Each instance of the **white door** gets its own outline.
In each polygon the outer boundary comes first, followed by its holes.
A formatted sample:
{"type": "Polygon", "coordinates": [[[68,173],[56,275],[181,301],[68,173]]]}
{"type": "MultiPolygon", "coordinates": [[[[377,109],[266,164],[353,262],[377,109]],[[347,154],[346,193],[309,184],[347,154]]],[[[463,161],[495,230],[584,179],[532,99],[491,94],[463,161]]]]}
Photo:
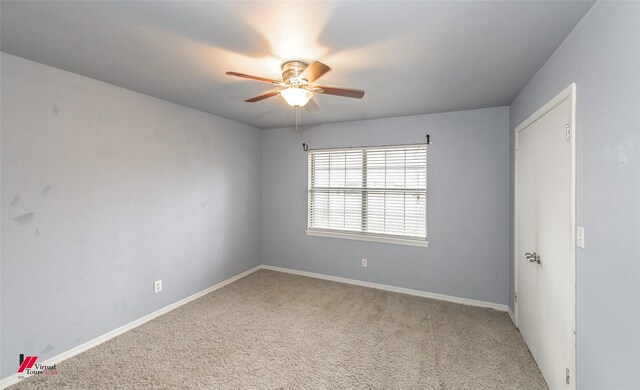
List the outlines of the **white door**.
{"type": "Polygon", "coordinates": [[[574,227],[574,155],[572,127],[572,94],[517,133],[516,224],[517,324],[550,389],[572,389],[575,385],[575,270],[574,227]]]}

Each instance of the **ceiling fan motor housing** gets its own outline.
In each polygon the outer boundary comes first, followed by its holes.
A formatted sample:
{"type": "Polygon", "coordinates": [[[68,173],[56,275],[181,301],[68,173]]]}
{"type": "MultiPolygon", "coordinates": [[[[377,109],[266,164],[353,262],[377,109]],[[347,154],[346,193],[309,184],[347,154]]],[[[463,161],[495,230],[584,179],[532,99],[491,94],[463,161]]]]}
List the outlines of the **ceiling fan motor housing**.
{"type": "Polygon", "coordinates": [[[305,68],[309,65],[300,61],[289,61],[282,64],[282,73],[283,81],[287,84],[293,86],[297,85],[301,83],[305,84],[307,83],[297,78],[301,75],[305,68]]]}

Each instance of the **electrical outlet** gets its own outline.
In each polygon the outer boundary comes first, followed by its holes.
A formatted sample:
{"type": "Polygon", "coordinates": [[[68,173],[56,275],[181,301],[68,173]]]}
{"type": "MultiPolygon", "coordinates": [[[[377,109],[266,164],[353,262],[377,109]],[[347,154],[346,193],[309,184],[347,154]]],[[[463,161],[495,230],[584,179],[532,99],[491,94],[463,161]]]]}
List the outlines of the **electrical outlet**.
{"type": "Polygon", "coordinates": [[[158,293],[162,291],[162,280],[159,280],[154,282],[154,293],[158,293]]]}
{"type": "Polygon", "coordinates": [[[362,267],[366,267],[368,266],[368,262],[367,259],[363,258],[362,261],[362,267]]]}
{"type": "Polygon", "coordinates": [[[577,229],[577,234],[576,241],[577,246],[581,248],[585,248],[585,236],[584,227],[578,226],[577,229]]]}

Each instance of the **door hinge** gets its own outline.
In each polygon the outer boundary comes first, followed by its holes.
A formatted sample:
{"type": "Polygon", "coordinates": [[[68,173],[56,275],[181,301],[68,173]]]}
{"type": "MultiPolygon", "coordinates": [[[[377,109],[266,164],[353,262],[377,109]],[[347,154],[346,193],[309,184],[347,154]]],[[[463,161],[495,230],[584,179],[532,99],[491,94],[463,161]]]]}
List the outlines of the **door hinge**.
{"type": "Polygon", "coordinates": [[[568,368],[566,368],[566,384],[569,385],[570,383],[570,369],[568,368]]]}
{"type": "Polygon", "coordinates": [[[571,140],[571,133],[570,124],[566,124],[566,140],[569,141],[571,140]]]}
{"type": "Polygon", "coordinates": [[[514,301],[517,302],[518,300],[518,294],[516,291],[514,294],[514,301]]]}

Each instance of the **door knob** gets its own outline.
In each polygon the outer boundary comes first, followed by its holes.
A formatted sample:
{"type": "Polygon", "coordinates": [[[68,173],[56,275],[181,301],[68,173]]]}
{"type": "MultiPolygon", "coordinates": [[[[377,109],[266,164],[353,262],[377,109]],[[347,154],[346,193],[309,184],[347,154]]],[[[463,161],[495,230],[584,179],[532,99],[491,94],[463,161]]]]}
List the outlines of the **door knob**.
{"type": "Polygon", "coordinates": [[[527,252],[526,254],[525,252],[525,258],[529,260],[529,262],[536,262],[539,264],[541,264],[541,259],[539,255],[535,252],[531,253],[527,252]]]}

